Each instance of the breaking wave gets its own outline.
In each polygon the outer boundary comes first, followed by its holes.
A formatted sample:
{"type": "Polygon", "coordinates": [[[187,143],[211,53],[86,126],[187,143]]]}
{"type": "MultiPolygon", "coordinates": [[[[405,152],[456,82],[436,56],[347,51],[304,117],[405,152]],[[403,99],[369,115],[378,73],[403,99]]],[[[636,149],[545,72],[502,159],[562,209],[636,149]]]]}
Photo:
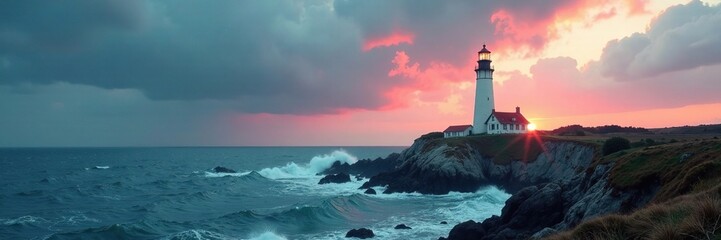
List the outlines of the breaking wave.
{"type": "Polygon", "coordinates": [[[314,176],[322,171],[331,167],[334,162],[339,161],[342,163],[352,164],[358,161],[357,157],[350,154],[343,150],[335,150],[330,154],[326,154],[313,157],[307,164],[301,165],[291,162],[281,167],[266,168],[258,171],[261,175],[267,178],[272,179],[302,178],[307,177],[314,176]]]}

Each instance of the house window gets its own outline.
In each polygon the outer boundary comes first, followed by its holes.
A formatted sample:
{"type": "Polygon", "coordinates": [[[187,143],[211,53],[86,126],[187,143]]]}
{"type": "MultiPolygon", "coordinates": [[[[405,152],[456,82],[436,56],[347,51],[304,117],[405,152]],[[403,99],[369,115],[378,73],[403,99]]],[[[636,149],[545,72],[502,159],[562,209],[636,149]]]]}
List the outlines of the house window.
{"type": "Polygon", "coordinates": [[[515,130],[519,130],[520,128],[518,124],[515,125],[515,130]]]}
{"type": "Polygon", "coordinates": [[[507,124],[503,124],[503,128],[504,130],[508,130],[507,124]]]}
{"type": "Polygon", "coordinates": [[[521,130],[525,130],[525,125],[521,125],[521,130]]]}

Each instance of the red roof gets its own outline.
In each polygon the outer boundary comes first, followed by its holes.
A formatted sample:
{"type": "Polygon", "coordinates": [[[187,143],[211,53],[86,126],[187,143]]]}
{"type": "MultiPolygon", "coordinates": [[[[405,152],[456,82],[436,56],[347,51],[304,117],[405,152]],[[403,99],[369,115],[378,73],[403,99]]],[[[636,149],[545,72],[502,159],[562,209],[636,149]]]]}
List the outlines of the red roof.
{"type": "Polygon", "coordinates": [[[450,126],[445,130],[442,132],[463,132],[467,130],[468,128],[472,128],[472,125],[456,125],[454,126],[450,126]]]}
{"type": "Polygon", "coordinates": [[[502,124],[528,124],[530,123],[521,113],[517,112],[493,112],[486,121],[486,125],[490,120],[490,117],[493,116],[502,124]]]}

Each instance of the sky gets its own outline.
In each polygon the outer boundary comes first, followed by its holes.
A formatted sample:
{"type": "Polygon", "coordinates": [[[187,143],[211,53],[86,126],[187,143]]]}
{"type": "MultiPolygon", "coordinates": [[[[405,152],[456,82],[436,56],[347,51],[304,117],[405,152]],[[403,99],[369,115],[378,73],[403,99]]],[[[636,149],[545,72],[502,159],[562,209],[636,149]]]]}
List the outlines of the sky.
{"type": "Polygon", "coordinates": [[[66,1],[0,0],[0,147],[73,146],[352,146],[409,145],[422,134],[472,122],[476,52],[485,44],[492,53],[496,110],[513,112],[516,106],[541,130],[573,124],[592,126],[613,124],[651,128],[721,123],[721,0],[559,0],[537,1],[505,0],[472,1],[388,0],[228,0],[206,1],[178,0],[72,0],[66,1]]]}

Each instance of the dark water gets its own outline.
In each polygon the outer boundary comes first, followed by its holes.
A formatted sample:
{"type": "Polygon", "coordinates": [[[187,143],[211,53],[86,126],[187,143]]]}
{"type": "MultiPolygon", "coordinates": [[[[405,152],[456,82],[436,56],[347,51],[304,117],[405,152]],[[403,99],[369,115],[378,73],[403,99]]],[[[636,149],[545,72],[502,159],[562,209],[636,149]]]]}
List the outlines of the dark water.
{"type": "Polygon", "coordinates": [[[508,195],[496,189],[484,189],[474,193],[453,193],[442,196],[413,194],[365,195],[358,189],[364,180],[341,184],[318,185],[319,176],[314,175],[337,160],[352,162],[357,159],[383,157],[390,153],[402,151],[401,147],[349,147],[341,149],[334,147],[256,147],[248,148],[0,148],[0,239],[341,239],[350,228],[369,227],[382,239],[433,239],[446,234],[454,224],[470,219],[481,220],[499,212],[508,195]],[[237,170],[238,174],[215,174],[207,171],[216,166],[223,166],[237,170]],[[393,226],[402,223],[411,226],[412,230],[394,230],[393,226]],[[449,225],[440,225],[439,221],[448,221],[449,225]]]}

